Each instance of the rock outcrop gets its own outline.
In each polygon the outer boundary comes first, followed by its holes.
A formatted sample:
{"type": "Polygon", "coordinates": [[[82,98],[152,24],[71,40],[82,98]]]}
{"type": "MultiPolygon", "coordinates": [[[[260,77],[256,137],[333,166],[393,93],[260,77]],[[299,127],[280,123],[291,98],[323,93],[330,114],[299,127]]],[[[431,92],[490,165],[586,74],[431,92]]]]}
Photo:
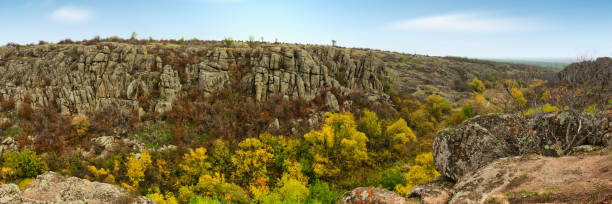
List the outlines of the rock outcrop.
{"type": "Polygon", "coordinates": [[[413,200],[409,200],[391,191],[376,188],[372,187],[360,187],[352,190],[346,193],[338,202],[340,204],[371,203],[370,204],[413,204],[419,203],[413,200]]]}
{"type": "Polygon", "coordinates": [[[433,153],[436,168],[444,177],[429,183],[419,185],[411,191],[410,196],[420,198],[422,203],[517,203],[538,202],[538,203],[583,201],[592,202],[612,201],[612,150],[611,143],[612,111],[592,115],[580,112],[564,111],[553,113],[540,113],[527,117],[519,117],[515,115],[494,114],[475,117],[466,121],[456,128],[440,131],[435,139],[433,153]]]}
{"type": "Polygon", "coordinates": [[[13,98],[20,102],[27,97],[35,104],[52,107],[67,113],[81,113],[99,109],[109,106],[118,107],[126,111],[135,110],[163,112],[171,109],[174,99],[183,95],[193,87],[203,93],[208,93],[227,87],[232,81],[233,73],[246,73],[238,83],[244,83],[258,100],[265,100],[274,95],[312,99],[326,89],[335,88],[346,94],[352,91],[361,91],[377,95],[384,95],[381,76],[385,73],[385,63],[370,53],[352,54],[344,49],[329,47],[310,47],[286,44],[254,48],[223,48],[212,46],[188,45],[172,47],[154,43],[142,45],[108,42],[100,42],[92,45],[78,44],[51,44],[31,46],[0,46],[0,93],[6,98],[13,98]]]}
{"type": "Polygon", "coordinates": [[[607,198],[612,199],[612,149],[606,149],[595,154],[575,156],[553,157],[545,157],[538,155],[529,155],[500,159],[495,161],[464,177],[457,182],[453,189],[453,196],[447,201],[451,203],[571,203],[577,201],[591,203],[596,203],[607,198]]]}
{"type": "Polygon", "coordinates": [[[602,113],[596,116],[584,113],[566,111],[557,113],[542,113],[524,118],[508,114],[504,115],[494,114],[475,117],[466,121],[456,128],[442,130],[436,136],[433,147],[433,152],[436,169],[443,175],[457,182],[464,174],[472,172],[496,159],[533,153],[549,156],[560,156],[569,153],[573,147],[586,144],[604,146],[610,144],[610,137],[612,118],[602,113]]]}
{"type": "Polygon", "coordinates": [[[126,191],[110,184],[96,182],[92,182],[87,180],[74,177],[67,178],[54,172],[47,172],[38,176],[35,181],[30,184],[28,188],[21,192],[16,184],[5,184],[0,186],[0,203],[44,203],[48,204],[55,203],[91,203],[95,204],[110,203],[136,203],[138,204],[155,203],[151,200],[142,196],[136,197],[130,194],[126,191]]]}

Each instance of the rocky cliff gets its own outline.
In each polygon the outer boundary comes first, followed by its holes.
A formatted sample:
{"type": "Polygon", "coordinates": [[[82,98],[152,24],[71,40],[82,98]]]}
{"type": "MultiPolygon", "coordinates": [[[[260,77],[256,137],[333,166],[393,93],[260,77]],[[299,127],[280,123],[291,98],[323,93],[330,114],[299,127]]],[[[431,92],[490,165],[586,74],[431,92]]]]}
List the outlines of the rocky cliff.
{"type": "Polygon", "coordinates": [[[18,102],[27,97],[35,104],[57,108],[66,113],[80,113],[112,106],[128,110],[134,109],[149,112],[163,112],[171,108],[174,99],[183,95],[192,87],[196,88],[202,93],[209,93],[228,86],[232,81],[232,77],[241,79],[238,83],[244,83],[253,96],[260,100],[264,100],[273,95],[279,95],[311,99],[326,89],[335,88],[347,94],[351,91],[363,91],[373,95],[384,96],[381,78],[384,74],[384,64],[379,59],[367,53],[352,55],[344,49],[329,47],[313,47],[289,45],[262,46],[255,49],[247,48],[223,48],[212,46],[175,46],[156,44],[139,45],[123,43],[102,42],[89,45],[83,44],[52,44],[33,46],[8,46],[0,47],[0,92],[6,98],[15,98],[18,102]]]}
{"type": "Polygon", "coordinates": [[[290,44],[275,44],[261,43],[254,47],[226,46],[220,42],[210,41],[176,44],[157,41],[132,42],[128,41],[116,42],[84,41],[70,44],[10,45],[0,47],[0,93],[6,98],[13,98],[19,101],[28,98],[35,104],[52,107],[65,113],[80,113],[111,106],[126,110],[139,110],[143,112],[164,112],[170,109],[175,99],[185,95],[192,88],[202,95],[238,83],[246,87],[247,93],[262,102],[273,96],[297,97],[311,99],[329,89],[336,89],[345,95],[355,91],[364,93],[368,99],[380,101],[389,98],[384,92],[394,89],[407,94],[418,92],[438,93],[454,101],[468,95],[471,90],[467,82],[476,77],[483,79],[501,78],[527,70],[526,66],[460,58],[423,56],[373,50],[290,44]]]}

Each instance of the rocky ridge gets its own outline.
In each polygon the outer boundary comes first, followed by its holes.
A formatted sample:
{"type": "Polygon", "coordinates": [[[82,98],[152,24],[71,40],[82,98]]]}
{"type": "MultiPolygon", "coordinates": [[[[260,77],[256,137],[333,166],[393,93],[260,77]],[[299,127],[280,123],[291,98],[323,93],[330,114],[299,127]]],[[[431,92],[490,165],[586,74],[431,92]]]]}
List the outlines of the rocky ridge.
{"type": "Polygon", "coordinates": [[[280,45],[255,48],[227,48],[200,46],[195,45],[172,47],[156,44],[137,45],[124,43],[103,42],[92,45],[76,44],[52,44],[20,47],[10,46],[0,47],[0,93],[6,98],[14,98],[20,101],[27,97],[35,104],[56,108],[65,113],[82,113],[110,106],[119,107],[125,110],[140,110],[146,112],[164,112],[171,108],[174,99],[183,95],[193,86],[203,93],[209,93],[228,86],[234,73],[243,69],[248,69],[242,81],[259,101],[275,95],[311,99],[326,89],[335,88],[346,94],[352,91],[361,91],[384,98],[383,88],[381,80],[384,73],[384,64],[379,59],[368,53],[353,55],[343,49],[328,47],[312,47],[280,45]]]}

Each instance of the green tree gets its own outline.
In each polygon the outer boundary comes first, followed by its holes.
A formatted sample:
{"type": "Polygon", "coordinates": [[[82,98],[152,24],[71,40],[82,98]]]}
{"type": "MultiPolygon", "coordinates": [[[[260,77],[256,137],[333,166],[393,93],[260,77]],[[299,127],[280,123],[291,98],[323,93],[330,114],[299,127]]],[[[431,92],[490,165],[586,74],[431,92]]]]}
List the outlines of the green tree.
{"type": "MultiPolygon", "coordinates": [[[[382,125],[376,113],[366,109],[364,109],[364,116],[360,119],[358,128],[360,131],[365,133],[369,139],[371,143],[379,142],[383,139],[381,139],[382,133],[382,125]]],[[[372,145],[375,146],[377,145],[372,145]]]]}
{"type": "Polygon", "coordinates": [[[41,174],[48,170],[47,164],[38,157],[35,152],[33,152],[28,149],[24,149],[19,152],[5,152],[2,156],[3,164],[2,162],[3,170],[8,167],[7,171],[12,171],[17,178],[33,178],[40,174],[41,174]]]}
{"type": "Polygon", "coordinates": [[[469,104],[465,104],[462,108],[462,111],[463,115],[467,118],[471,118],[475,116],[475,113],[473,109],[471,104],[467,103],[469,104]]]}

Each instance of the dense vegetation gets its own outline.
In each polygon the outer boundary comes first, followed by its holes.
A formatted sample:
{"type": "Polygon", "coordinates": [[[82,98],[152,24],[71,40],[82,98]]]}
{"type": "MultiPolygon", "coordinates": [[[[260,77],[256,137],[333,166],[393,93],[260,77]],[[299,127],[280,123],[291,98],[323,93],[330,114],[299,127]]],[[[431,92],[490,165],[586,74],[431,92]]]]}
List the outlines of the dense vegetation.
{"type": "MultiPolygon", "coordinates": [[[[412,93],[396,89],[390,85],[385,90],[392,100],[371,103],[361,91],[343,95],[337,90],[325,90],[334,94],[342,105],[344,101],[352,101],[350,108],[344,112],[324,114],[324,119],[312,127],[307,124],[312,114],[327,110],[321,94],[311,101],[285,98],[281,96],[273,97],[264,102],[254,100],[242,84],[245,64],[235,64],[230,87],[205,95],[192,88],[188,94],[175,100],[172,110],[164,113],[139,116],[137,111],[127,114],[111,109],[76,116],[62,115],[54,108],[33,106],[27,97],[21,104],[12,98],[0,97],[0,116],[11,118],[0,123],[0,135],[17,141],[19,151],[3,153],[1,175],[3,182],[31,182],[31,178],[48,170],[60,172],[64,174],[118,185],[137,194],[145,195],[159,203],[303,203],[332,203],[346,191],[358,186],[374,186],[389,189],[405,195],[416,185],[429,181],[440,175],[434,168],[431,147],[436,132],[444,128],[456,126],[465,120],[479,115],[491,113],[507,113],[525,115],[569,109],[577,109],[592,113],[610,108],[612,104],[607,85],[573,86],[535,71],[522,74],[490,77],[486,79],[470,78],[453,84],[470,91],[465,100],[449,100],[442,95],[423,91],[412,93]],[[119,144],[121,148],[112,154],[99,156],[87,152],[94,147],[90,139],[113,134],[136,135],[138,142],[146,145],[143,151],[135,152],[125,144],[119,144]],[[295,126],[269,128],[269,120],[296,120],[295,126]]],[[[162,43],[198,43],[182,40],[162,43]]],[[[224,43],[230,46],[236,42],[228,38],[224,43]]],[[[134,43],[150,43],[135,40],[134,43]]],[[[392,84],[391,78],[384,83],[392,84]]]]}

